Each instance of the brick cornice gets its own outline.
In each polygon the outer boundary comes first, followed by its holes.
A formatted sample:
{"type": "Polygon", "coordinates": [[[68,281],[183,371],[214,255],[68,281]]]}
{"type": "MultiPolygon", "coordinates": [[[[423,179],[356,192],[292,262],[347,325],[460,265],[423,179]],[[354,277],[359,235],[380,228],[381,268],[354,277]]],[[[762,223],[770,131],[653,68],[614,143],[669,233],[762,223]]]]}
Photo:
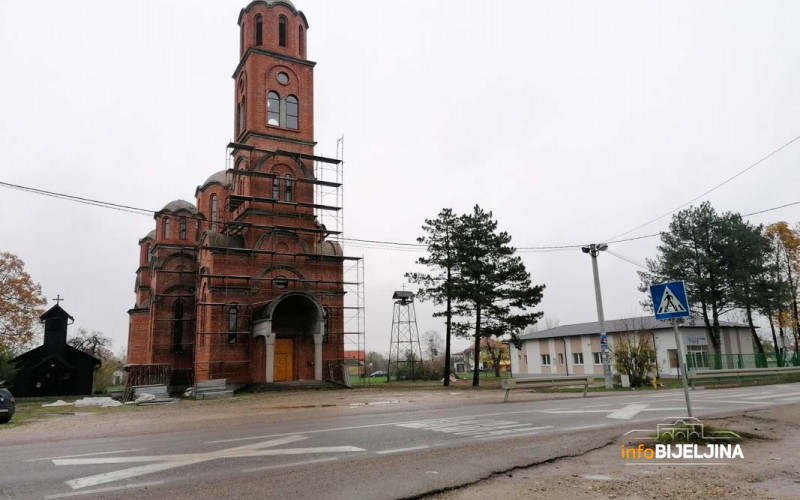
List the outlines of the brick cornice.
{"type": "Polygon", "coordinates": [[[249,57],[251,53],[256,54],[273,57],[282,60],[299,64],[313,68],[317,63],[313,61],[302,59],[284,54],[253,47],[249,47],[241,59],[234,72],[231,78],[236,79],[239,73],[249,57]]]}

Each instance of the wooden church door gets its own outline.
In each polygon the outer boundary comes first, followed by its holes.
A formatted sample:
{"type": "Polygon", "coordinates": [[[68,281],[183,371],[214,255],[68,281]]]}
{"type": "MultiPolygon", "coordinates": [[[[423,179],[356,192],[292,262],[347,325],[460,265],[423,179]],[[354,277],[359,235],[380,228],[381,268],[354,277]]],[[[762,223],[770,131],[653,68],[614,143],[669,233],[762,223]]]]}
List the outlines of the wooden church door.
{"type": "Polygon", "coordinates": [[[293,379],[294,339],[276,339],[275,343],[274,358],[274,381],[289,381],[293,379]]]}

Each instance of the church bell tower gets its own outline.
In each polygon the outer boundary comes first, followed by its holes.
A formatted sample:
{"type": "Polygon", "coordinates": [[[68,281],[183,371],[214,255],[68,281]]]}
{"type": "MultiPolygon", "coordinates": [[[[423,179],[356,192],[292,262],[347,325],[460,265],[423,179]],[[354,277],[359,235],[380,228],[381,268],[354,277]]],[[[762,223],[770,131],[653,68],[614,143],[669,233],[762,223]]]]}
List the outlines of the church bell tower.
{"type": "Polygon", "coordinates": [[[308,25],[305,15],[296,9],[290,0],[257,0],[252,2],[240,12],[238,23],[240,30],[240,59],[233,76],[235,84],[235,105],[234,142],[268,150],[285,150],[312,155],[314,146],[313,121],[313,69],[316,63],[308,60],[306,56],[306,36],[308,25]]]}

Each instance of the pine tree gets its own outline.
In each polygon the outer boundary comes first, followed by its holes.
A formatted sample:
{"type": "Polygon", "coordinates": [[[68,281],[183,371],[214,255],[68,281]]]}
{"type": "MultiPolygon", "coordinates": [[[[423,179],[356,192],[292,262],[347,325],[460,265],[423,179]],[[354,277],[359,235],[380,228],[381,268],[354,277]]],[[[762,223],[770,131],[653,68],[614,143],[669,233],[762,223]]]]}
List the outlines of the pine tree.
{"type": "Polygon", "coordinates": [[[542,312],[525,312],[530,308],[534,307],[541,301],[544,285],[532,286],[530,277],[520,257],[515,255],[516,249],[510,246],[511,238],[507,232],[497,232],[497,222],[492,219],[492,213],[483,211],[477,204],[472,213],[460,216],[459,230],[454,239],[459,272],[453,283],[455,303],[454,314],[463,319],[453,325],[456,335],[474,338],[474,359],[473,386],[479,386],[480,339],[507,335],[518,348],[521,343],[519,335],[526,327],[533,324],[542,316],[542,312]]]}

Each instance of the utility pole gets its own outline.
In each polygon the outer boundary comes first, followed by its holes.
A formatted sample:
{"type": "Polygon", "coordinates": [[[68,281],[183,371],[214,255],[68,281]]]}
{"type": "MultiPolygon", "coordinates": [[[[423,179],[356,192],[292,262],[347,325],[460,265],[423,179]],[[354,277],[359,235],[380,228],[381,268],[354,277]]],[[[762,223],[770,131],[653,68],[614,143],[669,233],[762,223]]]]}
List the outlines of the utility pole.
{"type": "Polygon", "coordinates": [[[592,258],[593,275],[596,300],[597,313],[600,330],[601,349],[602,351],[601,355],[602,359],[604,376],[605,388],[609,389],[613,388],[613,383],[611,369],[610,365],[609,350],[604,320],[604,316],[597,261],[597,257],[600,251],[606,251],[609,245],[600,243],[582,247],[583,252],[589,254],[592,258]]]}

